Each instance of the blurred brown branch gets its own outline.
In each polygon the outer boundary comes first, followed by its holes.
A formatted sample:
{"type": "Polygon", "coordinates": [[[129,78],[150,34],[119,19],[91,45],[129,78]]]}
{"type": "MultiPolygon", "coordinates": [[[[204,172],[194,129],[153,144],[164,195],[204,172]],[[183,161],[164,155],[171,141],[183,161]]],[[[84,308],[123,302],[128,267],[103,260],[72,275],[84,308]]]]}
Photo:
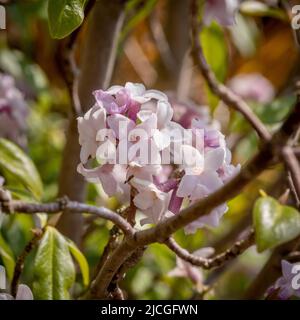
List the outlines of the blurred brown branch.
{"type": "Polygon", "coordinates": [[[244,100],[227,87],[221,83],[219,83],[215,75],[208,64],[205,58],[200,41],[199,35],[201,30],[200,25],[198,19],[198,15],[199,9],[197,0],[192,0],[191,11],[191,23],[193,43],[192,52],[193,57],[196,64],[199,68],[206,81],[212,92],[218,96],[225,104],[233,108],[237,111],[241,113],[245,118],[250,123],[262,140],[267,141],[269,140],[271,136],[265,126],[255,114],[244,100]]]}

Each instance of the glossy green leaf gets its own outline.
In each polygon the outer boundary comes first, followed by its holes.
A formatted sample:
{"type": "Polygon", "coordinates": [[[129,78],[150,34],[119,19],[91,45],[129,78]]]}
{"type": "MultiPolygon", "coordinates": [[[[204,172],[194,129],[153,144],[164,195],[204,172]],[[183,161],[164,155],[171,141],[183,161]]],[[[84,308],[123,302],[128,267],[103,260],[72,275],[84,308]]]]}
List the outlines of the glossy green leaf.
{"type": "Polygon", "coordinates": [[[61,39],[65,37],[71,33],[80,26],[84,19],[84,10],[87,0],[49,0],[48,5],[48,21],[49,25],[50,33],[53,38],[61,39]]]}
{"type": "Polygon", "coordinates": [[[300,213],[295,209],[291,207],[282,205],[277,201],[271,197],[262,197],[257,200],[254,207],[253,216],[255,231],[257,248],[259,252],[272,248],[289,241],[300,235],[300,213]]]}
{"type": "Polygon", "coordinates": [[[73,261],[69,249],[68,241],[53,227],[47,227],[39,246],[36,254],[34,266],[34,280],[33,291],[36,299],[49,300],[64,300],[69,299],[69,290],[75,280],[75,270],[73,261]]]}
{"type": "Polygon", "coordinates": [[[71,253],[75,259],[77,261],[82,273],[83,281],[83,283],[86,287],[89,283],[89,266],[87,261],[85,257],[82,253],[77,247],[75,243],[70,240],[68,240],[69,249],[71,253]]]}
{"type": "Polygon", "coordinates": [[[0,138],[0,169],[5,175],[6,173],[12,178],[23,185],[26,189],[30,191],[34,197],[38,199],[41,198],[43,192],[43,188],[40,176],[34,164],[30,158],[17,146],[13,143],[5,139],[0,138]]]}
{"type": "Polygon", "coordinates": [[[12,280],[15,266],[15,262],[14,258],[13,253],[9,246],[4,239],[0,233],[0,257],[1,257],[7,273],[9,279],[12,280]]]}

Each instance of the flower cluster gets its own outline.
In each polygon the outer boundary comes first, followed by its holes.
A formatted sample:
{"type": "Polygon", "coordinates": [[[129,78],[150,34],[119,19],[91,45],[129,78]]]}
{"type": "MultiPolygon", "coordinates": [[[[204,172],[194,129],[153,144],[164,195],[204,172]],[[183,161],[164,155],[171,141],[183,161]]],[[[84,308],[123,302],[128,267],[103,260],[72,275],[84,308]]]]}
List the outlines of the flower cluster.
{"type": "Polygon", "coordinates": [[[11,140],[15,142],[21,146],[25,146],[26,140],[24,133],[26,129],[26,119],[28,111],[28,107],[20,90],[16,88],[14,79],[10,76],[5,74],[0,74],[0,136],[11,140]]]}
{"type": "MultiPolygon", "coordinates": [[[[140,84],[126,83],[125,87],[119,86],[113,86],[106,91],[98,90],[94,92],[96,103],[83,117],[78,117],[79,142],[81,146],[80,163],[78,167],[78,172],[85,176],[88,181],[101,184],[107,196],[121,196],[123,202],[132,200],[134,204],[146,217],[141,223],[156,223],[171,215],[178,214],[183,204],[192,203],[207,196],[219,188],[239,170],[239,166],[235,167],[231,163],[231,154],[226,145],[225,139],[221,132],[208,123],[207,117],[194,118],[191,122],[191,128],[188,129],[173,121],[174,111],[166,95],[158,90],[146,90],[144,86],[140,84]],[[96,161],[97,167],[92,166],[96,161]]],[[[217,226],[221,217],[227,211],[227,205],[223,204],[212,211],[210,215],[201,218],[188,226],[185,232],[193,232],[204,225],[217,226]]]]}

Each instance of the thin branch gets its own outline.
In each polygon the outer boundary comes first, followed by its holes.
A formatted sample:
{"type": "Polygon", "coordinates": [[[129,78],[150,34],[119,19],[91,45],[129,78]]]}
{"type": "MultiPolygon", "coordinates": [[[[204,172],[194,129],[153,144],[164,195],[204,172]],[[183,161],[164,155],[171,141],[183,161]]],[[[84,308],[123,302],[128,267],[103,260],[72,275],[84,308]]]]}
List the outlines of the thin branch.
{"type": "Polygon", "coordinates": [[[300,195],[300,167],[299,162],[291,146],[287,146],[283,148],[282,153],[282,157],[284,161],[286,167],[290,174],[290,175],[292,182],[292,189],[291,191],[295,193],[297,204],[299,207],[300,195]]]}
{"type": "Polygon", "coordinates": [[[7,213],[19,213],[30,214],[43,212],[51,214],[58,213],[64,210],[71,210],[74,214],[87,213],[94,214],[104,219],[108,220],[112,222],[122,230],[125,234],[129,236],[133,236],[135,232],[133,228],[126,220],[116,213],[104,207],[98,207],[77,202],[68,200],[66,197],[60,200],[55,202],[43,204],[41,203],[28,203],[20,201],[12,201],[6,204],[3,211],[7,213]]]}
{"type": "Polygon", "coordinates": [[[179,246],[173,238],[169,238],[165,243],[168,247],[170,249],[179,257],[184,260],[196,266],[201,267],[205,269],[211,269],[216,267],[220,267],[227,262],[235,258],[240,255],[251,246],[254,244],[254,230],[251,230],[247,236],[243,239],[238,241],[229,249],[222,253],[215,256],[216,257],[208,258],[198,257],[198,256],[191,254],[185,249],[179,246]]]}
{"type": "Polygon", "coordinates": [[[104,299],[108,298],[108,288],[115,275],[123,264],[139,247],[139,245],[132,242],[125,238],[123,242],[115,249],[108,260],[106,260],[103,266],[97,275],[95,279],[91,284],[90,288],[83,298],[84,299],[104,299]]]}
{"type": "Polygon", "coordinates": [[[216,94],[225,104],[233,108],[242,114],[252,126],[256,131],[260,138],[267,142],[271,138],[270,134],[264,125],[260,120],[254,113],[245,101],[231,90],[223,84],[219,83],[215,75],[208,64],[205,58],[200,41],[199,36],[201,30],[198,21],[198,0],[192,0],[191,12],[192,16],[191,23],[193,43],[192,54],[196,64],[201,71],[206,81],[212,92],[216,94]]]}
{"type": "Polygon", "coordinates": [[[37,229],[32,231],[35,233],[33,237],[30,241],[25,247],[23,251],[17,259],[14,270],[14,272],[11,287],[11,293],[13,297],[16,297],[18,287],[20,278],[24,267],[25,260],[32,250],[34,249],[38,242],[41,238],[44,232],[43,230],[37,229]]]}

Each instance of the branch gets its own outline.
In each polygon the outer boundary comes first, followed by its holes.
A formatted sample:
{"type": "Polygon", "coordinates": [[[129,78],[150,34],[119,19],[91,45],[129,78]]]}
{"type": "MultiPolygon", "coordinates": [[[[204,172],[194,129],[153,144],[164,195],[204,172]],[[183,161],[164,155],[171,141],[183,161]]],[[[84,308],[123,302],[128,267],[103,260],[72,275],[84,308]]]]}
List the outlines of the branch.
{"type": "Polygon", "coordinates": [[[33,230],[34,235],[33,237],[25,247],[23,251],[18,258],[17,258],[12,281],[11,286],[11,293],[13,297],[16,297],[18,287],[20,278],[24,267],[25,259],[34,248],[43,235],[44,231],[39,229],[35,229],[37,230],[33,230]]]}
{"type": "Polygon", "coordinates": [[[284,161],[286,168],[290,173],[290,175],[292,182],[292,192],[296,193],[295,194],[295,197],[297,201],[297,206],[299,206],[300,196],[300,167],[299,162],[293,150],[290,146],[287,146],[283,148],[282,153],[282,157],[284,161]]]}
{"type": "Polygon", "coordinates": [[[215,256],[216,257],[208,258],[198,257],[198,256],[191,254],[185,249],[179,246],[173,238],[169,238],[165,243],[168,247],[170,249],[180,258],[196,266],[201,267],[205,269],[211,269],[216,267],[220,267],[227,262],[235,258],[240,255],[251,246],[254,244],[254,230],[251,230],[247,236],[243,239],[237,242],[229,249],[222,253],[215,256]]]}
{"type": "Polygon", "coordinates": [[[218,96],[226,105],[230,106],[242,114],[245,118],[252,126],[256,131],[260,138],[267,142],[270,139],[271,135],[260,120],[254,113],[245,101],[231,90],[223,84],[219,83],[215,75],[208,64],[205,58],[199,38],[200,31],[200,27],[198,21],[198,15],[199,9],[197,0],[192,0],[192,4],[191,9],[192,18],[191,23],[193,43],[192,54],[195,62],[201,71],[208,85],[212,92],[218,96]]]}
{"type": "Polygon", "coordinates": [[[98,207],[77,202],[68,200],[66,197],[55,202],[43,204],[44,203],[28,203],[20,201],[12,201],[3,203],[1,198],[0,203],[2,202],[3,211],[9,214],[12,213],[17,213],[30,214],[44,212],[50,214],[58,213],[65,210],[70,210],[74,213],[87,213],[94,214],[104,219],[108,220],[112,222],[117,226],[128,236],[133,236],[135,232],[133,228],[126,220],[116,213],[104,207],[98,207]]]}

